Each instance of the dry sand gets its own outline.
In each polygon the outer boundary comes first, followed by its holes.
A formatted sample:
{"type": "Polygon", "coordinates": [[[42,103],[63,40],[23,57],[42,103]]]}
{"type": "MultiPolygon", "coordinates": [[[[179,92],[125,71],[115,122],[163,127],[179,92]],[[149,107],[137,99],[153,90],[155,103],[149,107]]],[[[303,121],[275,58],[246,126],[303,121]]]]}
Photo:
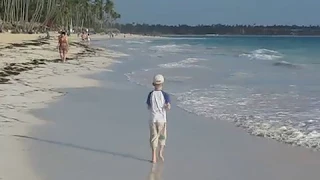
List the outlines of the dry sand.
{"type": "MultiPolygon", "coordinates": [[[[79,44],[75,44],[71,45],[68,57],[72,59],[64,63],[56,62],[59,57],[57,46],[57,34],[51,33],[54,38],[44,41],[44,45],[36,41],[40,36],[45,37],[45,34],[14,34],[4,33],[0,35],[0,74],[1,78],[0,89],[0,149],[1,153],[0,176],[0,180],[35,180],[39,179],[30,166],[28,158],[21,140],[12,135],[26,135],[32,126],[45,122],[38,119],[27,113],[32,109],[45,107],[47,103],[54,101],[56,98],[65,95],[54,89],[58,88],[77,87],[84,87],[99,86],[99,82],[95,80],[83,78],[83,75],[106,70],[106,67],[112,63],[112,58],[124,55],[102,49],[97,49],[87,48],[79,44]],[[12,43],[18,43],[18,45],[12,46],[12,43]],[[19,74],[20,68],[24,69],[19,74]]],[[[75,43],[79,41],[75,34],[70,39],[71,43],[75,43]]]]}
{"type": "Polygon", "coordinates": [[[23,41],[32,40],[38,39],[38,37],[42,35],[42,36],[45,34],[18,34],[4,33],[0,33],[0,44],[3,45],[7,45],[9,43],[19,43],[23,41]]]}

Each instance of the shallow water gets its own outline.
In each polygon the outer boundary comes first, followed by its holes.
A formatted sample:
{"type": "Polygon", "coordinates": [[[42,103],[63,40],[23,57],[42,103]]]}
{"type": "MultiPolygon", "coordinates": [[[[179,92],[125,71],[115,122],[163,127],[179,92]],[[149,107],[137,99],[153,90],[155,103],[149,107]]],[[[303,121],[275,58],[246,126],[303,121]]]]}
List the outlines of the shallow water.
{"type": "Polygon", "coordinates": [[[135,40],[112,40],[100,45],[129,54],[128,61],[135,61],[137,65],[134,70],[129,70],[125,74],[130,81],[144,86],[151,87],[152,76],[157,73],[165,74],[166,80],[165,89],[178,98],[178,106],[189,112],[214,119],[230,121],[243,128],[251,134],[268,137],[292,144],[300,145],[320,149],[320,143],[320,95],[320,59],[320,53],[317,49],[320,44],[319,37],[211,37],[172,37],[164,39],[152,40],[141,39],[135,40]]]}

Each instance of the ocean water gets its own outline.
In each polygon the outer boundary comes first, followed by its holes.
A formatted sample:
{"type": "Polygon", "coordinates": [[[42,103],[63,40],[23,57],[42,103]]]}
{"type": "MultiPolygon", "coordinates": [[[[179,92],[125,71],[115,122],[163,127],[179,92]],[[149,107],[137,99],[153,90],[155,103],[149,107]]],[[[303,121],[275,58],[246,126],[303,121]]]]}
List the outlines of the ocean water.
{"type": "Polygon", "coordinates": [[[131,82],[150,88],[153,75],[160,73],[165,76],[165,90],[177,98],[177,106],[191,113],[206,117],[210,120],[228,121],[242,128],[250,134],[274,139],[291,144],[320,150],[320,37],[275,37],[243,36],[217,36],[213,37],[205,36],[180,36],[157,39],[113,40],[106,41],[103,45],[113,50],[120,51],[129,55],[123,62],[132,61],[136,62],[136,66],[124,74],[131,82]]]}

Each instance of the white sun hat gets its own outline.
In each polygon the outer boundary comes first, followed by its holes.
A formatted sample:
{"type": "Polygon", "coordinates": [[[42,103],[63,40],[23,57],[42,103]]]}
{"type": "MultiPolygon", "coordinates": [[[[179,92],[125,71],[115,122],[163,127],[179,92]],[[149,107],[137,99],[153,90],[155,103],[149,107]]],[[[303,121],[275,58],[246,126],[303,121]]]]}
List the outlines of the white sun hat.
{"type": "Polygon", "coordinates": [[[160,74],[158,74],[154,76],[153,80],[153,84],[160,84],[164,83],[164,76],[160,74]]]}

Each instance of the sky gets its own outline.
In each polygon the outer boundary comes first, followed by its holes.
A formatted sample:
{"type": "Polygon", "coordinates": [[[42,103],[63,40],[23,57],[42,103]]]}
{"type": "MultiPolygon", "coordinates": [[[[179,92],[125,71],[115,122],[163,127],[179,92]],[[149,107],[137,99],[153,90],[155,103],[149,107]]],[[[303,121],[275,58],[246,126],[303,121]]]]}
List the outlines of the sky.
{"type": "Polygon", "coordinates": [[[192,25],[205,24],[246,24],[269,25],[279,24],[286,25],[320,25],[320,0],[114,0],[117,11],[122,15],[120,23],[130,23],[134,22],[138,23],[159,24],[165,24],[169,25],[184,24],[192,25]]]}

